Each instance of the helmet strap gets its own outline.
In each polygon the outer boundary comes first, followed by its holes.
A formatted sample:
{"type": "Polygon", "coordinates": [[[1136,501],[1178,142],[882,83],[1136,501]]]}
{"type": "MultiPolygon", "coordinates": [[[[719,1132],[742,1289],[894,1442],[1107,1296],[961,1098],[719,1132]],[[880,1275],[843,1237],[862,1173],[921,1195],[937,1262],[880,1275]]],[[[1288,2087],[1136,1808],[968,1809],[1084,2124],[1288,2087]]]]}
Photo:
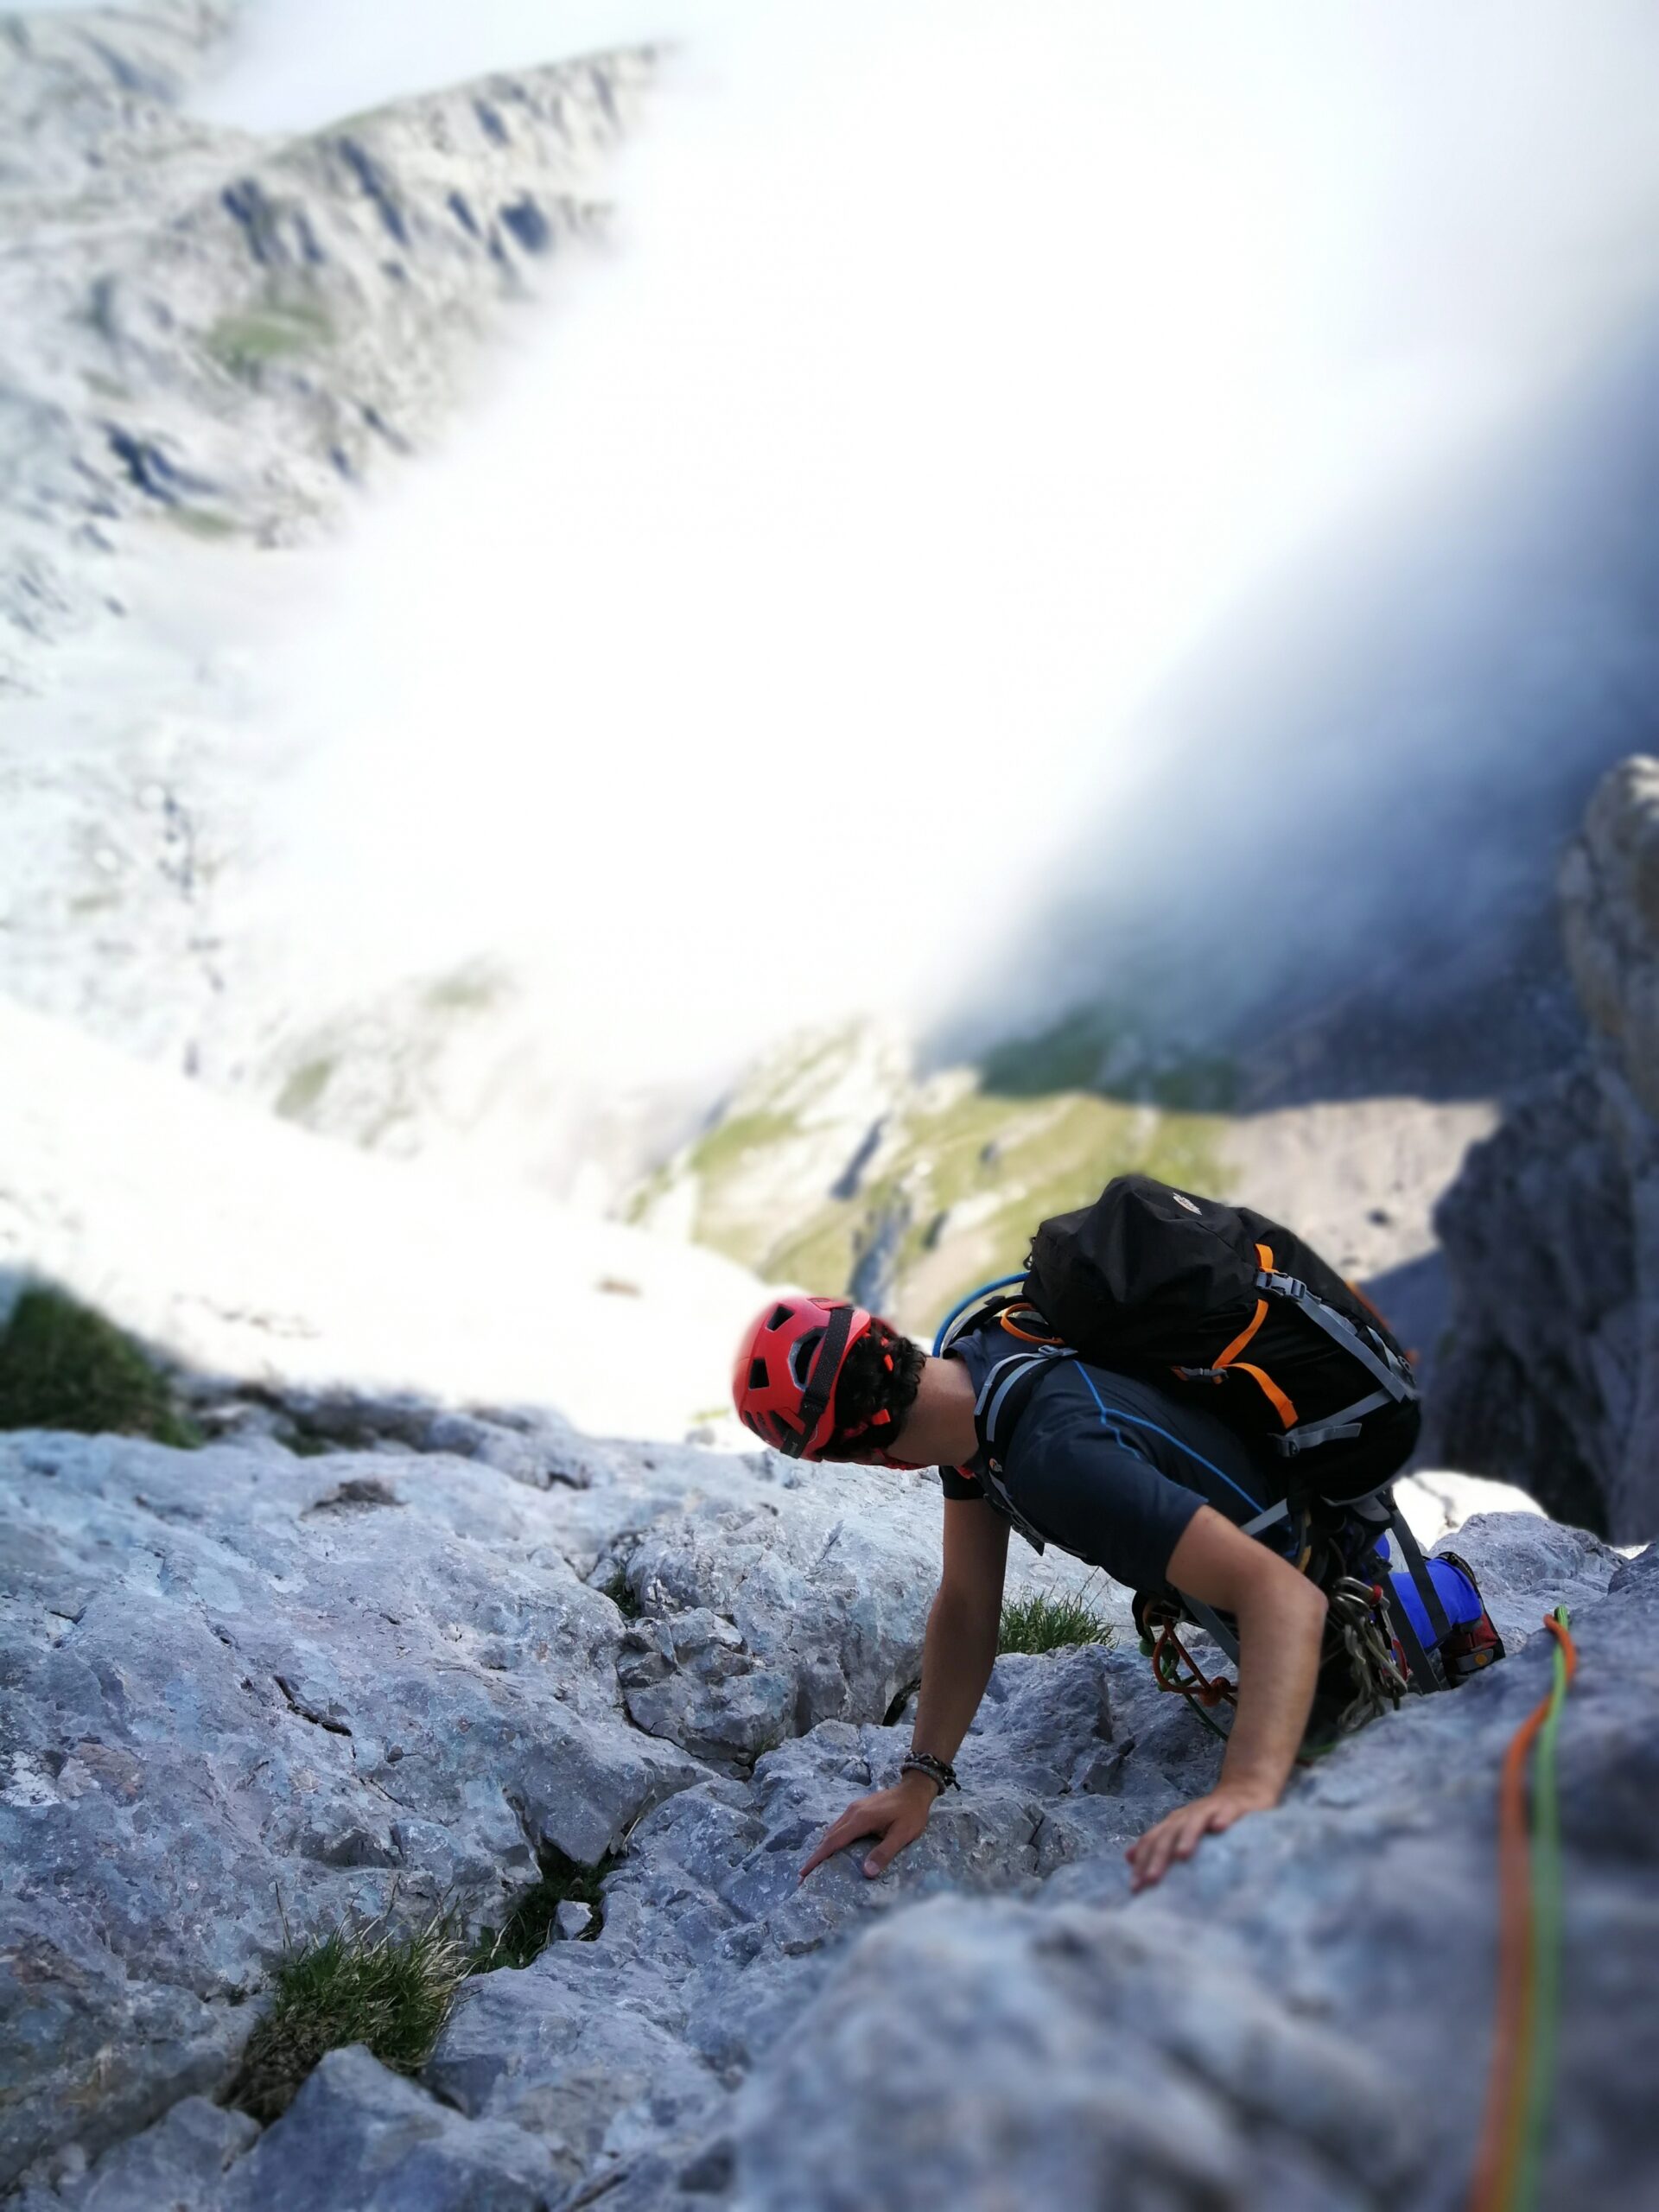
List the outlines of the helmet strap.
{"type": "Polygon", "coordinates": [[[805,1455],[819,1423],[830,1405],[851,1329],[854,1311],[850,1306],[839,1306],[831,1312],[801,1405],[801,1433],[799,1446],[791,1456],[800,1457],[805,1455]]]}

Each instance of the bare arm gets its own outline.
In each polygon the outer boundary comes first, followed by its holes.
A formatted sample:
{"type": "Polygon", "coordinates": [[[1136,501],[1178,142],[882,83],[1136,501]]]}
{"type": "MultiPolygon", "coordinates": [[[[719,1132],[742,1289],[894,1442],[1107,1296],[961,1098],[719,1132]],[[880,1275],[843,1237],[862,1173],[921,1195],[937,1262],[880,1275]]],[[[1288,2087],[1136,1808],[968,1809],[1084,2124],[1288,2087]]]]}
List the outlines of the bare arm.
{"type": "Polygon", "coordinates": [[[1174,1859],[1190,1858],[1205,1834],[1224,1831],[1243,1815],[1276,1805],[1291,1771],[1306,1726],[1318,1674],[1326,1609],[1325,1595],[1286,1562],[1252,1540],[1211,1507],[1196,1513],[1171,1557],[1167,1578],[1177,1589],[1237,1618],[1240,1651],[1238,1705],[1217,1789],[1166,1817],[1137,1840],[1128,1853],[1136,1890],[1157,1882],[1174,1859]]]}
{"type": "MultiPolygon", "coordinates": [[[[924,1645],[922,1681],[912,1745],[947,1762],[953,1759],[979,1706],[996,1656],[1008,1535],[1008,1522],[981,1502],[949,1500],[944,1506],[944,1553],[941,1582],[931,1610],[924,1645]]],[[[912,1771],[893,1785],[855,1801],[830,1827],[802,1868],[802,1880],[823,1861],[859,1838],[874,1834],[877,1844],[863,1862],[863,1872],[873,1878],[923,1831],[938,1789],[925,1774],[912,1771]]]]}

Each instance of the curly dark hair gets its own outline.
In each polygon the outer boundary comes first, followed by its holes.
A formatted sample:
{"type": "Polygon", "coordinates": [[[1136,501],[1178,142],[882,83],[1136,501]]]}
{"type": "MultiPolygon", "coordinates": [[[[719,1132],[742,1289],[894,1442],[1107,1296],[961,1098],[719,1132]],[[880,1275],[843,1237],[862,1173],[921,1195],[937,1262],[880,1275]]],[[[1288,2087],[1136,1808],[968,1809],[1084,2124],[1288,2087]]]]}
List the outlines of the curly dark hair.
{"type": "Polygon", "coordinates": [[[869,1449],[892,1450],[902,1423],[915,1402],[925,1361],[921,1347],[876,1316],[868,1330],[848,1352],[837,1379],[834,1400],[835,1432],[817,1456],[826,1460],[853,1460],[869,1449]]]}

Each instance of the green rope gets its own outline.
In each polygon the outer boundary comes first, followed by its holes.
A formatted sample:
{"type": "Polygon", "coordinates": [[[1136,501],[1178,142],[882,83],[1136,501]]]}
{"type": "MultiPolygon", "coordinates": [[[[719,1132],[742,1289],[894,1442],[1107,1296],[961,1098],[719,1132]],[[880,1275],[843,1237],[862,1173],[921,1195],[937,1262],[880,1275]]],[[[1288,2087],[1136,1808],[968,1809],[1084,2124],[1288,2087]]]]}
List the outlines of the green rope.
{"type": "MultiPolygon", "coordinates": [[[[1563,1889],[1557,1758],[1559,1731],[1569,1681],[1566,1650],[1559,1639],[1554,1639],[1554,1675],[1550,1706],[1535,1746],[1532,1794],[1533,1825],[1534,2000],[1532,2046],[1527,2056],[1524,2135],[1512,2202],[1514,2212],[1532,2212],[1537,2202],[1544,2142],[1554,2082],[1563,1942],[1563,1889]]],[[[1554,1618],[1567,1629],[1571,1616],[1565,1605],[1556,1607],[1554,1618]]]]}

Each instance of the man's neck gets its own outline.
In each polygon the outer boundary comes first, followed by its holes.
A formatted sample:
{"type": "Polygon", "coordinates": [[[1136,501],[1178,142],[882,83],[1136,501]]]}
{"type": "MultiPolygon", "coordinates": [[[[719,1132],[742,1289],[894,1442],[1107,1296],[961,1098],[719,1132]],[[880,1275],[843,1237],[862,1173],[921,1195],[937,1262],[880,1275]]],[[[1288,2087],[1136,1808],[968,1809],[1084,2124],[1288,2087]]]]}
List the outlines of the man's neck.
{"type": "Polygon", "coordinates": [[[916,1399],[892,1448],[896,1455],[918,1465],[962,1465],[972,1460],[979,1447],[974,1417],[975,1388],[969,1372],[959,1360],[929,1357],[926,1361],[916,1399]]]}

